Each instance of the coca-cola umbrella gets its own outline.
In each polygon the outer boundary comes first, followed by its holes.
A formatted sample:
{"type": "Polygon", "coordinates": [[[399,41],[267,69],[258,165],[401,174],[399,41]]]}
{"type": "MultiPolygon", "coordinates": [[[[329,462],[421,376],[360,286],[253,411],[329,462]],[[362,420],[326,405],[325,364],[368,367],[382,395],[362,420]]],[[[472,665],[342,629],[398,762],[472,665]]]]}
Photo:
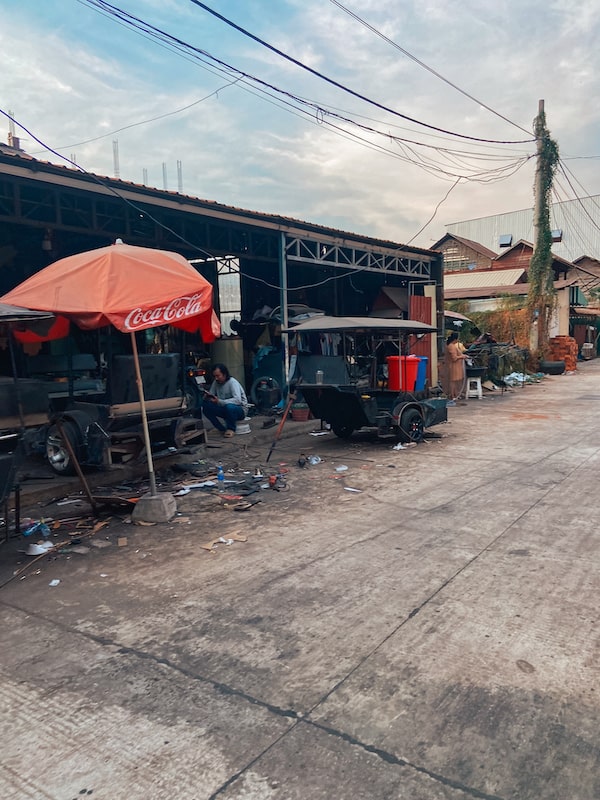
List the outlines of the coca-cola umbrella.
{"type": "Polygon", "coordinates": [[[123,332],[130,333],[131,337],[148,462],[151,494],[156,495],[156,484],[150,447],[150,441],[144,394],[135,335],[137,331],[162,325],[173,325],[189,332],[200,331],[204,342],[213,341],[220,333],[220,325],[212,306],[213,287],[181,255],[168,251],[127,245],[119,240],[113,245],[60,259],[29,278],[2,297],[0,301],[40,311],[49,311],[67,318],[82,329],[96,329],[110,324],[123,332]]]}

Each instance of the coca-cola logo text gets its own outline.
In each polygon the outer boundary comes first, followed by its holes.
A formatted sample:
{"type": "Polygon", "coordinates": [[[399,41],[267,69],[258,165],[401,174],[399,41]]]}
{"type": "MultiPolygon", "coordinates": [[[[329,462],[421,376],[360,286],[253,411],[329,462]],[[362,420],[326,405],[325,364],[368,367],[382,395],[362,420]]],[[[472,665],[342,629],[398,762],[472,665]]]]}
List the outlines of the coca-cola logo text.
{"type": "Polygon", "coordinates": [[[202,312],[202,308],[199,293],[189,297],[182,297],[172,300],[168,305],[146,310],[139,308],[133,309],[127,316],[124,323],[127,330],[135,330],[140,328],[171,324],[183,318],[197,315],[202,312]]]}

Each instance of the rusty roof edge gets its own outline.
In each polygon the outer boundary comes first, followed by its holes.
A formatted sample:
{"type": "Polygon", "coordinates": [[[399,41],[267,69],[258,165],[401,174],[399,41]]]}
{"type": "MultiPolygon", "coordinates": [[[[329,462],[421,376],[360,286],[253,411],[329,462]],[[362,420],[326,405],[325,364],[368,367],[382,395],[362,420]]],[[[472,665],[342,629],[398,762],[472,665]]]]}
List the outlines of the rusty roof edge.
{"type": "MultiPolygon", "coordinates": [[[[488,286],[448,289],[444,289],[444,298],[448,300],[453,299],[474,299],[478,297],[497,297],[500,295],[527,295],[529,283],[518,283],[509,285],[495,286],[488,286]]],[[[554,281],[553,285],[556,290],[559,290],[567,288],[578,283],[578,278],[571,278],[554,281]]]]}

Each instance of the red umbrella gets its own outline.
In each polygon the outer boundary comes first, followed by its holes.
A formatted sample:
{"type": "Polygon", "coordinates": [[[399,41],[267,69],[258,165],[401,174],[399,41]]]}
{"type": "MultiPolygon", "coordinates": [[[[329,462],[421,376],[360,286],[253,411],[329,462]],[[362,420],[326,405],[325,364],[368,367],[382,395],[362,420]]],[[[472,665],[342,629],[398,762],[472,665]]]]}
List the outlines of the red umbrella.
{"type": "Polygon", "coordinates": [[[191,332],[199,330],[205,342],[211,342],[221,331],[213,313],[212,302],[212,285],[205,279],[180,255],[172,252],[127,245],[118,240],[115,245],[74,255],[55,262],[23,282],[5,295],[1,301],[36,310],[50,311],[67,317],[80,328],[91,330],[111,324],[125,333],[162,325],[173,325],[191,332]]]}
{"type": "Polygon", "coordinates": [[[220,325],[212,306],[213,287],[181,255],[167,251],[127,245],[118,240],[114,245],[74,255],[55,262],[26,280],[2,297],[0,301],[40,311],[49,311],[67,318],[82,329],[94,329],[108,325],[131,334],[149,466],[151,491],[156,493],[145,404],[135,337],[135,331],[162,325],[173,325],[189,332],[200,331],[204,342],[213,341],[220,333],[220,325]]]}

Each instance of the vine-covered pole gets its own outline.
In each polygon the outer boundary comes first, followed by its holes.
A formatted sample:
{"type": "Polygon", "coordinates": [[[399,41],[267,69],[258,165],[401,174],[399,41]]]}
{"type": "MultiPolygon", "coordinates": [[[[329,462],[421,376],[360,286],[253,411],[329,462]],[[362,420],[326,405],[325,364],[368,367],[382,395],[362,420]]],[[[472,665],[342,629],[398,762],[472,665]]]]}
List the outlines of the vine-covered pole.
{"type": "Polygon", "coordinates": [[[546,125],[544,100],[540,100],[538,114],[534,121],[534,133],[536,138],[537,158],[534,192],[534,249],[529,268],[528,283],[528,307],[531,325],[537,327],[537,341],[534,348],[534,356],[539,359],[547,357],[549,346],[549,327],[555,303],[554,277],[552,267],[550,211],[551,190],[559,158],[558,145],[551,137],[546,125]]]}

